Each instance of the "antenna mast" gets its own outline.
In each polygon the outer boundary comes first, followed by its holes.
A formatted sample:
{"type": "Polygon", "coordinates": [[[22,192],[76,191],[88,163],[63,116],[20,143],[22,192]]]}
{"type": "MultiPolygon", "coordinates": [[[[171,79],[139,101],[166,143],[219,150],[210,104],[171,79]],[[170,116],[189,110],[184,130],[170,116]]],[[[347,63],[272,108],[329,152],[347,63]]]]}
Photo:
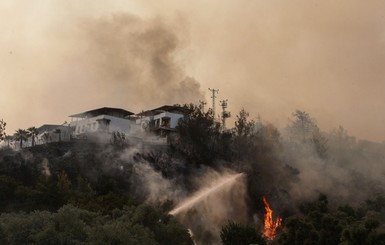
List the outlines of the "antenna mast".
{"type": "Polygon", "coordinates": [[[216,94],[215,96],[216,92],[218,95],[219,89],[212,89],[208,88],[212,93],[212,97],[211,95],[212,100],[212,104],[213,118],[215,120],[215,104],[216,94]]]}
{"type": "Polygon", "coordinates": [[[225,124],[227,118],[231,117],[231,114],[228,110],[227,112],[226,109],[228,105],[228,101],[226,98],[225,100],[221,100],[220,103],[220,104],[222,108],[222,126],[224,131],[226,127],[225,124]]]}

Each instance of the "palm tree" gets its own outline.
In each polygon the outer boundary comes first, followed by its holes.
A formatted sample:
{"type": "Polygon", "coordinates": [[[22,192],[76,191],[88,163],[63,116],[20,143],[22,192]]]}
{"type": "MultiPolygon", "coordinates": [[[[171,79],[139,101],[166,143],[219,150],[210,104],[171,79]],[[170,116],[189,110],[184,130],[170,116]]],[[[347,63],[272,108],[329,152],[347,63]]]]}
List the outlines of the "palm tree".
{"type": "Polygon", "coordinates": [[[35,139],[36,137],[39,133],[38,129],[35,127],[31,127],[27,129],[28,133],[28,137],[31,137],[32,141],[32,146],[36,145],[35,144],[35,139]]]}
{"type": "Polygon", "coordinates": [[[21,149],[23,144],[23,140],[27,140],[28,136],[28,131],[23,129],[19,129],[15,131],[14,138],[15,140],[20,142],[20,149],[21,149]]]}
{"type": "Polygon", "coordinates": [[[6,135],[4,138],[4,139],[7,143],[9,149],[10,147],[10,142],[13,141],[14,137],[13,139],[13,136],[9,135],[6,135]]]}

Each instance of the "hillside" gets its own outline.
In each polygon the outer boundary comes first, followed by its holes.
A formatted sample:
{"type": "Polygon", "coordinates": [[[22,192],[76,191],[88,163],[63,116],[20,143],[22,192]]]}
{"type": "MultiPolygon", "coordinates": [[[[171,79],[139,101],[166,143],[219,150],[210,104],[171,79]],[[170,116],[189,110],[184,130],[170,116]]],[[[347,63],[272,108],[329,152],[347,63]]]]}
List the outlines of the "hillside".
{"type": "Polygon", "coordinates": [[[237,117],[234,130],[222,130],[219,124],[213,121],[210,112],[204,113],[197,107],[190,105],[192,113],[181,121],[177,128],[178,135],[169,140],[169,145],[161,147],[146,147],[117,140],[106,143],[83,141],[61,142],[35,146],[17,151],[5,147],[0,150],[0,235],[2,242],[16,244],[34,243],[41,244],[61,243],[66,244],[85,243],[148,244],[192,244],[190,233],[197,244],[248,244],[253,242],[275,244],[383,244],[385,240],[384,144],[357,140],[340,127],[329,133],[321,132],[315,121],[306,112],[296,111],[285,130],[279,130],[269,123],[255,122],[248,118],[248,113],[242,110],[237,117]],[[267,208],[267,198],[273,212],[273,220],[281,218],[283,223],[276,223],[277,229],[271,237],[266,236],[267,227],[263,221],[267,208]],[[185,204],[184,200],[190,203],[177,211],[173,209],[185,204]],[[16,229],[23,223],[24,229],[16,229]]]}

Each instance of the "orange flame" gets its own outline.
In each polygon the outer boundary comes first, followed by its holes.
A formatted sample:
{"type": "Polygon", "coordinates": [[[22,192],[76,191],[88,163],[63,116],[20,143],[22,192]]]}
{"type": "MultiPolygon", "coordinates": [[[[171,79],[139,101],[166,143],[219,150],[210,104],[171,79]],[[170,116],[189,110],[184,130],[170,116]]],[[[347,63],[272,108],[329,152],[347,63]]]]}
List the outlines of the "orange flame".
{"type": "Polygon", "coordinates": [[[263,196],[263,200],[265,207],[266,213],[264,216],[264,226],[265,226],[263,234],[264,234],[265,238],[266,236],[269,240],[273,240],[275,238],[277,229],[281,224],[282,220],[279,216],[274,220],[273,217],[273,211],[270,206],[265,196],[263,196]]]}

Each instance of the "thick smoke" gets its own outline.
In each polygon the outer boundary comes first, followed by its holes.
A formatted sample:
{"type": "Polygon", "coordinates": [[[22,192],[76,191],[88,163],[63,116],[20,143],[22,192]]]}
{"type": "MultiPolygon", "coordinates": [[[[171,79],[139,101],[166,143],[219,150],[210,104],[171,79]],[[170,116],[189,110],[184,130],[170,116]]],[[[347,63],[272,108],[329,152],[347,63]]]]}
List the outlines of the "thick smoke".
{"type": "MultiPolygon", "coordinates": [[[[104,149],[102,155],[115,155],[114,161],[103,163],[103,172],[112,172],[117,171],[125,174],[131,186],[130,190],[135,198],[140,201],[148,204],[155,205],[163,204],[168,201],[177,200],[185,195],[183,189],[179,187],[175,180],[163,177],[161,172],[155,170],[153,166],[142,157],[156,150],[139,144],[132,144],[131,146],[118,153],[116,157],[116,149],[108,148],[104,149]]],[[[102,141],[106,142],[106,138],[102,141]]]]}
{"type": "Polygon", "coordinates": [[[220,244],[220,240],[219,236],[222,225],[226,224],[228,220],[234,220],[239,222],[243,222],[247,221],[247,214],[248,210],[246,202],[246,195],[245,177],[228,170],[224,170],[220,172],[207,168],[203,168],[199,170],[189,180],[191,184],[196,191],[192,193],[184,187],[178,178],[171,179],[163,177],[161,172],[155,170],[151,164],[143,159],[134,161],[135,155],[144,152],[136,148],[130,148],[121,155],[121,159],[132,164],[133,174],[131,177],[131,182],[136,197],[142,200],[146,203],[154,205],[162,205],[168,202],[172,202],[176,207],[183,206],[186,200],[190,200],[194,197],[194,202],[175,214],[171,210],[170,214],[174,215],[185,227],[190,229],[194,235],[194,240],[202,244],[220,244]],[[202,192],[208,194],[201,195],[202,192]]]}
{"type": "Polygon", "coordinates": [[[384,182],[385,171],[384,162],[385,156],[383,153],[385,148],[382,144],[359,142],[337,141],[330,135],[328,143],[328,150],[329,154],[326,159],[320,158],[311,145],[301,145],[302,149],[294,154],[290,153],[286,146],[283,155],[286,159],[289,165],[298,170],[295,181],[292,181],[290,185],[290,195],[296,201],[301,201],[315,199],[318,194],[322,193],[328,196],[332,204],[337,205],[349,204],[354,206],[358,205],[367,200],[384,191],[385,181],[384,182]]]}
{"type": "Polygon", "coordinates": [[[136,194],[142,196],[145,200],[145,202],[152,204],[161,204],[167,201],[175,200],[179,199],[182,195],[183,191],[176,184],[173,180],[169,180],[164,178],[161,173],[154,170],[149,163],[145,162],[140,162],[133,165],[135,175],[133,182],[136,186],[135,185],[136,194]]]}
{"type": "Polygon", "coordinates": [[[354,206],[361,205],[364,201],[375,197],[379,194],[384,193],[385,180],[385,145],[366,141],[358,141],[349,135],[341,129],[328,133],[321,133],[325,140],[326,151],[325,155],[320,156],[316,149],[317,145],[316,141],[307,141],[288,139],[283,132],[280,142],[280,146],[271,153],[272,157],[268,157],[265,161],[251,162],[255,170],[252,176],[260,176],[256,179],[250,180],[250,184],[258,189],[259,193],[272,197],[277,208],[283,210],[297,211],[301,204],[315,200],[320,194],[324,194],[328,197],[331,209],[339,206],[348,204],[354,206]]]}
{"type": "Polygon", "coordinates": [[[201,98],[200,85],[195,79],[187,76],[177,61],[177,52],[183,45],[184,32],[178,26],[169,24],[159,18],[144,20],[130,14],[117,14],[99,19],[89,19],[81,23],[79,29],[81,33],[79,38],[83,41],[86,46],[84,50],[88,58],[89,65],[97,78],[95,85],[108,91],[107,96],[128,106],[153,106],[162,103],[168,104],[195,101],[201,98]]]}
{"type": "MultiPolygon", "coordinates": [[[[31,37],[20,36],[18,41],[11,44],[9,40],[3,40],[7,45],[7,56],[3,59],[8,64],[3,79],[7,82],[3,88],[6,97],[2,97],[0,102],[4,103],[4,119],[8,124],[7,131],[10,135],[18,127],[38,126],[45,123],[62,123],[69,115],[91,109],[106,106],[123,108],[135,113],[167,104],[198,102],[203,97],[199,82],[192,76],[185,72],[184,60],[189,59],[181,54],[188,42],[189,34],[183,25],[183,20],[178,22],[168,21],[162,18],[140,18],[127,12],[120,12],[99,15],[88,14],[79,16],[75,14],[68,19],[59,16],[53,19],[41,13],[42,19],[47,18],[44,24],[37,22],[35,29],[31,27],[31,37]],[[21,112],[25,106],[36,112],[26,118],[21,112]],[[17,100],[7,96],[16,92],[23,99],[17,100]],[[9,101],[14,101],[13,108],[9,107],[9,101]],[[31,96],[32,100],[26,99],[26,95],[31,96]],[[31,44],[21,40],[30,40],[31,44]]],[[[53,12],[57,12],[58,6],[54,4],[48,8],[53,12]]]]}
{"type": "Polygon", "coordinates": [[[325,129],[341,123],[358,137],[379,141],[383,141],[384,99],[382,92],[385,88],[383,83],[385,58],[383,17],[384,1],[373,0],[370,4],[358,0],[324,1],[307,0],[285,1],[280,0],[268,1],[193,1],[157,0],[125,1],[77,0],[55,1],[37,0],[33,2],[5,0],[0,3],[2,15],[5,20],[0,24],[3,34],[0,38],[0,54],[2,82],[0,101],[4,120],[8,122],[8,134],[16,129],[47,123],[62,123],[67,115],[93,108],[108,105],[126,108],[130,110],[139,110],[165,103],[198,101],[199,90],[194,82],[180,83],[188,76],[196,78],[205,90],[209,87],[221,89],[218,99],[229,99],[229,110],[234,112],[242,107],[253,108],[275,123],[285,124],[286,113],[300,107],[315,114],[325,129]],[[33,110],[32,114],[23,113],[26,107],[33,110]]]}

